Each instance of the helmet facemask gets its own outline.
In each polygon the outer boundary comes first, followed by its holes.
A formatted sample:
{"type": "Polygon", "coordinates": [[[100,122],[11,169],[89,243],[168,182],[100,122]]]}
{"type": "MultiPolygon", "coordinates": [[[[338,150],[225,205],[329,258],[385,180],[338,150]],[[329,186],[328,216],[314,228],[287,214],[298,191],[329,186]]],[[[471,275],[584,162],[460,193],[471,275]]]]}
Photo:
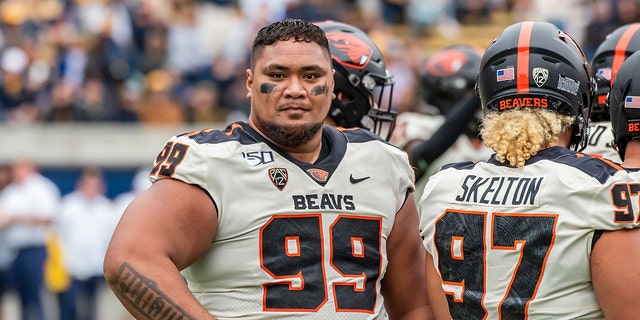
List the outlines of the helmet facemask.
{"type": "Polygon", "coordinates": [[[329,41],[335,72],[335,81],[334,92],[336,96],[329,111],[329,116],[337,126],[348,128],[361,127],[369,130],[388,141],[395,126],[396,114],[392,109],[392,101],[394,81],[387,70],[380,50],[362,30],[350,25],[334,21],[326,21],[317,23],[325,32],[329,41]]]}

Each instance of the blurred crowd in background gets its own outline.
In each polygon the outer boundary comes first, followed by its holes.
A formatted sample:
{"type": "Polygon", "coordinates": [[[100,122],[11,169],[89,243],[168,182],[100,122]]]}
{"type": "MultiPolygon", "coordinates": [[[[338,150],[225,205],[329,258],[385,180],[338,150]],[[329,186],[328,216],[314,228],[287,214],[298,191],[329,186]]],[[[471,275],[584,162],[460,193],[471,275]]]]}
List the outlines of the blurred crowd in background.
{"type": "Polygon", "coordinates": [[[302,18],[309,21],[334,20],[347,22],[368,32],[382,50],[389,69],[397,81],[394,105],[398,112],[419,110],[421,104],[416,77],[429,54],[452,42],[470,42],[484,48],[501,28],[517,20],[530,19],[551,21],[575,37],[589,56],[606,35],[616,27],[639,19],[639,0],[293,0],[2,0],[0,4],[0,123],[21,124],[67,122],[107,121],[149,124],[191,124],[245,120],[248,110],[245,85],[245,71],[248,64],[250,40],[259,27],[285,17],[302,18]],[[469,37],[469,27],[481,33],[469,37]]]}

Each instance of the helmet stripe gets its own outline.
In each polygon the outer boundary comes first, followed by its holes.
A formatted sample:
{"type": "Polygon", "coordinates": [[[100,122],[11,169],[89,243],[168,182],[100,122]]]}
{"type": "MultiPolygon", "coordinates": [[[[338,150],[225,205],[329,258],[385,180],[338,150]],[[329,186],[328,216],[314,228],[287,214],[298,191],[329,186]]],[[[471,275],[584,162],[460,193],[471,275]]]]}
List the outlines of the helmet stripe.
{"type": "Polygon", "coordinates": [[[532,31],[534,23],[533,21],[527,21],[522,24],[521,29],[519,35],[518,44],[517,67],[517,92],[521,94],[525,94],[529,93],[529,64],[530,44],[532,31]]]}
{"type": "Polygon", "coordinates": [[[640,30],[640,23],[635,23],[631,25],[624,31],[615,47],[614,55],[612,63],[610,83],[612,84],[618,70],[626,58],[626,50],[631,40],[637,31],[640,30]]]}

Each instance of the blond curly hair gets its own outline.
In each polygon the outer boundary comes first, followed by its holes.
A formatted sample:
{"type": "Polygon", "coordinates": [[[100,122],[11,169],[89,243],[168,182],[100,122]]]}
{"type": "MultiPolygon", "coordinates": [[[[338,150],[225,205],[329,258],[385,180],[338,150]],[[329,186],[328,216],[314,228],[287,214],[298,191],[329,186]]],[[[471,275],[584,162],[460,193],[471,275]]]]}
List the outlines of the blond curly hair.
{"type": "Polygon", "coordinates": [[[480,132],[485,145],[496,152],[496,159],[502,163],[508,161],[511,166],[520,168],[524,166],[525,161],[542,149],[552,146],[558,142],[559,135],[571,129],[574,118],[569,115],[563,115],[546,109],[521,108],[505,111],[488,113],[484,116],[480,132]]]}

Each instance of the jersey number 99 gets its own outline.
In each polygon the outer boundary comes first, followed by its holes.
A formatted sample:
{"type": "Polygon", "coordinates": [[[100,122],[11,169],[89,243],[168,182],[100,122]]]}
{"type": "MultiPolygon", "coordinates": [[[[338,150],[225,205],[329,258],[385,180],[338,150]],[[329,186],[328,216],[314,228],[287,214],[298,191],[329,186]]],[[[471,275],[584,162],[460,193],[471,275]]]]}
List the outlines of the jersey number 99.
{"type": "Polygon", "coordinates": [[[381,242],[381,220],[377,218],[368,219],[363,217],[339,216],[329,229],[330,248],[329,267],[325,262],[324,238],[321,215],[275,215],[261,228],[260,251],[262,268],[275,279],[274,283],[264,285],[263,303],[265,311],[314,312],[324,305],[327,300],[328,289],[325,268],[331,268],[340,274],[345,281],[332,283],[336,311],[341,312],[359,312],[374,313],[377,294],[376,286],[380,276],[381,256],[380,248],[381,242]]]}

